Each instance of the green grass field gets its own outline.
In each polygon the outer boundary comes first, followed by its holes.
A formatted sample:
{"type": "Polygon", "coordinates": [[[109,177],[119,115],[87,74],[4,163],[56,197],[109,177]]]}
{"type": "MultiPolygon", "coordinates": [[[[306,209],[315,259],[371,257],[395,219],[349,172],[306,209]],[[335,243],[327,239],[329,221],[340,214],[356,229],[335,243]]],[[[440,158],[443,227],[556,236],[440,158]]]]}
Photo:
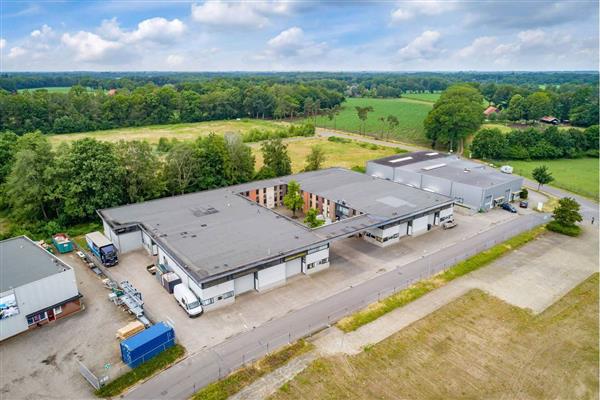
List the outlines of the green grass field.
{"type": "Polygon", "coordinates": [[[437,93],[410,93],[402,94],[402,98],[407,99],[411,99],[423,101],[431,103],[435,103],[439,98],[441,94],[441,92],[437,93]]]}
{"type": "MultiPolygon", "coordinates": [[[[38,90],[46,90],[51,93],[67,93],[72,88],[70,87],[38,87],[40,88],[20,89],[19,88],[18,92],[30,92],[38,90]]],[[[94,90],[92,88],[88,88],[89,92],[90,91],[94,90]]]]}
{"type": "Polygon", "coordinates": [[[49,135],[49,139],[53,145],[57,145],[63,142],[68,142],[88,137],[92,137],[104,141],[115,142],[119,140],[145,140],[153,144],[157,143],[161,137],[172,138],[177,138],[181,140],[192,140],[203,135],[207,135],[212,132],[224,134],[231,132],[240,133],[244,133],[252,129],[273,130],[288,125],[285,123],[263,120],[249,119],[242,119],[240,120],[213,121],[194,123],[185,123],[166,125],[158,125],[139,127],[122,128],[102,131],[96,131],[66,134],[49,135]]]}
{"type": "MultiPolygon", "coordinates": [[[[314,145],[319,145],[323,148],[325,155],[325,160],[322,168],[335,167],[342,167],[350,169],[355,166],[365,167],[367,161],[373,159],[380,158],[396,154],[396,149],[388,147],[356,142],[347,143],[331,142],[324,138],[311,138],[307,139],[291,140],[287,142],[288,151],[292,164],[292,169],[294,173],[300,172],[306,167],[306,158],[314,145]]],[[[262,156],[259,143],[254,143],[250,145],[256,158],[256,170],[259,170],[263,164],[262,156]]]]}
{"type": "MultiPolygon", "coordinates": [[[[391,133],[390,138],[406,142],[425,145],[430,144],[424,135],[423,121],[432,107],[433,103],[407,98],[393,99],[351,98],[343,103],[344,108],[336,118],[336,128],[347,131],[358,132],[360,127],[360,122],[356,112],[355,107],[373,106],[374,111],[368,114],[365,130],[368,135],[379,137],[388,135],[386,126],[379,120],[380,116],[384,118],[391,114],[398,118],[400,125],[391,133]]],[[[317,117],[317,126],[333,128],[333,122],[325,116],[317,117]]]]}
{"type": "Polygon", "coordinates": [[[514,167],[514,173],[527,177],[532,179],[532,173],[533,169],[541,165],[547,165],[555,180],[550,185],[599,201],[599,160],[596,158],[582,158],[580,159],[541,160],[531,161],[520,161],[512,160],[505,163],[514,167]]]}

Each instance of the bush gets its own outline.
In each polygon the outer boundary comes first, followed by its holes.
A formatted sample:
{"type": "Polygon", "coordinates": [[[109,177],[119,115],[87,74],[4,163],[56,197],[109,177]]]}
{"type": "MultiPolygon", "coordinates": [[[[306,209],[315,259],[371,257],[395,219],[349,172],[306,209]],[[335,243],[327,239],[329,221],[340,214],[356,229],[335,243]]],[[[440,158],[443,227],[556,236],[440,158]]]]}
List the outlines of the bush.
{"type": "Polygon", "coordinates": [[[357,165],[355,166],[354,166],[350,169],[353,171],[361,173],[366,173],[366,168],[362,166],[357,165]]]}
{"type": "Polygon", "coordinates": [[[565,226],[556,221],[552,221],[546,225],[547,229],[551,231],[569,236],[576,237],[580,235],[581,231],[581,227],[576,225],[572,226],[565,226]]]}
{"type": "Polygon", "coordinates": [[[253,129],[242,135],[242,139],[244,143],[256,142],[274,139],[283,139],[293,137],[307,137],[314,136],[315,132],[315,127],[311,124],[305,124],[301,125],[291,125],[288,129],[283,128],[272,131],[264,131],[257,129],[253,129]]]}
{"type": "Polygon", "coordinates": [[[328,141],[338,143],[351,143],[352,141],[353,140],[341,137],[334,136],[330,136],[329,138],[328,136],[328,141]]]}
{"type": "Polygon", "coordinates": [[[528,189],[524,187],[523,187],[520,194],[520,198],[524,200],[528,199],[528,189]]]}

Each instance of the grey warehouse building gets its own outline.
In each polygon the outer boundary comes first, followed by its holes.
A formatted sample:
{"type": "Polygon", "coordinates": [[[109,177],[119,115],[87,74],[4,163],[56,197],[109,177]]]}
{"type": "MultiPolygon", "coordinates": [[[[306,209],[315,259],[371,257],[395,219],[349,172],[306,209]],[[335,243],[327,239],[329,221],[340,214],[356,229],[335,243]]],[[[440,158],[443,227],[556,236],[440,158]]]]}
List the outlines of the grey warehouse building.
{"type": "Polygon", "coordinates": [[[453,198],[457,204],[479,211],[486,211],[503,203],[518,199],[523,183],[523,177],[503,173],[485,165],[460,158],[455,155],[432,151],[420,151],[411,153],[400,154],[380,159],[369,161],[367,165],[367,174],[376,177],[408,185],[428,191],[445,195],[453,198]]]}
{"type": "Polygon", "coordinates": [[[175,272],[198,297],[207,310],[231,303],[238,295],[250,291],[263,291],[285,284],[288,278],[300,274],[310,274],[329,268],[329,246],[332,241],[358,234],[369,242],[382,246],[397,242],[404,236],[412,236],[425,233],[453,214],[453,201],[448,197],[339,168],[322,170],[252,182],[234,186],[160,199],[97,211],[103,221],[105,235],[110,238],[121,253],[144,248],[161,270],[175,272]],[[310,208],[317,209],[325,224],[312,230],[296,220],[287,217],[276,211],[282,207],[287,185],[293,179],[301,185],[305,213],[310,208]]]}

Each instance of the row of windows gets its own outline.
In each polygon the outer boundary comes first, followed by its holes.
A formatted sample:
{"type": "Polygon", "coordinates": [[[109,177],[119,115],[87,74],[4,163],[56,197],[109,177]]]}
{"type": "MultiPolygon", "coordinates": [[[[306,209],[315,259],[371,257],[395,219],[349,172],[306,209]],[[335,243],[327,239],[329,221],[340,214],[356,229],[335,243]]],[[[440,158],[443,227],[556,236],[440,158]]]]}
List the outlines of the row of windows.
{"type": "Polygon", "coordinates": [[[382,237],[374,235],[369,232],[364,232],[365,236],[372,238],[379,242],[386,242],[390,240],[399,238],[399,233],[397,233],[389,237],[382,238],[382,237]]]}
{"type": "MultiPolygon", "coordinates": [[[[42,321],[47,320],[48,316],[46,311],[39,313],[31,316],[27,318],[28,325],[33,325],[42,321]]],[[[56,306],[58,307],[54,307],[53,312],[55,316],[60,314],[61,312],[62,314],[62,306],[56,306]]]]}
{"type": "Polygon", "coordinates": [[[325,258],[320,260],[312,263],[307,264],[307,270],[309,270],[314,268],[320,265],[326,264],[329,262],[329,258],[327,257],[325,258]]]}
{"type": "Polygon", "coordinates": [[[202,305],[205,306],[213,304],[217,301],[223,300],[234,296],[234,291],[230,291],[218,296],[211,298],[202,300],[202,305]]]}

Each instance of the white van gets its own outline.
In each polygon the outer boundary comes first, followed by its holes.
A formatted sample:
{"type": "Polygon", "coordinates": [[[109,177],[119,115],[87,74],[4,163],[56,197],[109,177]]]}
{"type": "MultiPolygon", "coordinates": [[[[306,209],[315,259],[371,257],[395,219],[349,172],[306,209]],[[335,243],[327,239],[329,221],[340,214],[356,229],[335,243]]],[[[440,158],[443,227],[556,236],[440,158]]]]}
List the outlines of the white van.
{"type": "Polygon", "coordinates": [[[190,289],[182,284],[178,284],[174,286],[173,293],[177,301],[181,307],[185,310],[189,317],[195,317],[201,315],[203,311],[201,304],[197,297],[193,293],[190,289]]]}

